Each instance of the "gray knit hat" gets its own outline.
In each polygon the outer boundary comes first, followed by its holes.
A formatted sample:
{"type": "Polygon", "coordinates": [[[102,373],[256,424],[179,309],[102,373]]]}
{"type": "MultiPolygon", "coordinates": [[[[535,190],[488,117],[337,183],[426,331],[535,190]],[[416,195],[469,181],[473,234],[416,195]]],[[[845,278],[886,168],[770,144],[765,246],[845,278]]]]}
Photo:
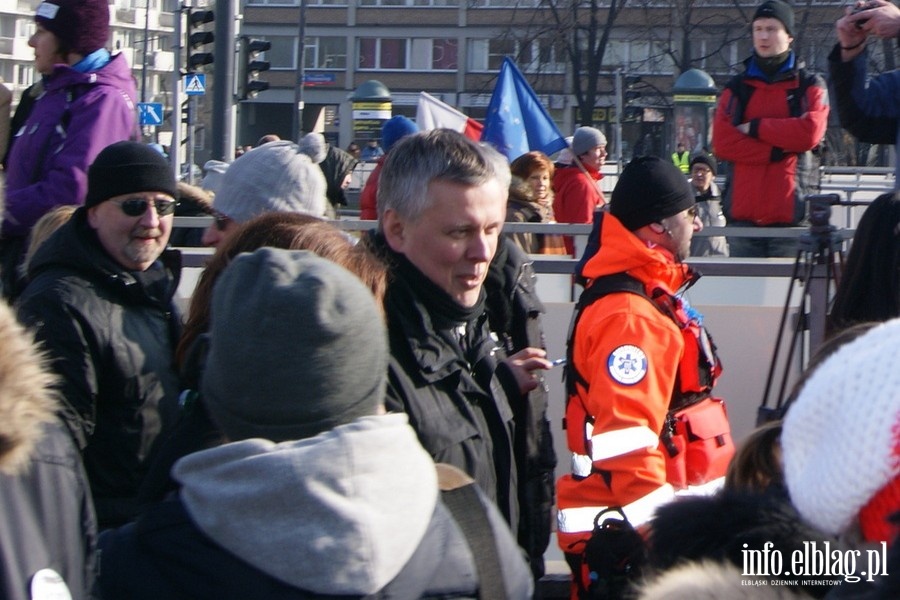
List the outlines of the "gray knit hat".
{"type": "Polygon", "coordinates": [[[388,353],[386,329],[374,296],[358,277],[332,262],[307,251],[292,251],[266,247],[237,257],[222,274],[213,292],[209,352],[201,385],[202,395],[213,418],[231,441],[258,437],[278,442],[306,438],[374,413],[383,404],[387,377],[388,353]]]}
{"type": "Polygon", "coordinates": [[[298,146],[290,141],[283,140],[269,143],[253,149],[234,161],[228,168],[214,200],[214,210],[242,224],[258,215],[270,212],[299,212],[319,217],[324,216],[326,208],[326,183],[320,168],[313,163],[307,155],[298,152],[298,146]]]}
{"type": "Polygon", "coordinates": [[[572,152],[575,157],[579,156],[597,146],[603,146],[607,144],[607,140],[604,134],[596,128],[584,126],[586,127],[580,127],[575,130],[572,142],[572,152]]]}

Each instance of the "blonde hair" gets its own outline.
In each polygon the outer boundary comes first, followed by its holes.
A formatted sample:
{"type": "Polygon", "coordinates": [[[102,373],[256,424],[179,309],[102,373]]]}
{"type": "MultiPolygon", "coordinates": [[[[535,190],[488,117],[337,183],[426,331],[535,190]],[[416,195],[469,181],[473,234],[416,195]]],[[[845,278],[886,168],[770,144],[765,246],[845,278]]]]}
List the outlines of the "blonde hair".
{"type": "Polygon", "coordinates": [[[55,207],[41,217],[35,224],[29,233],[27,247],[22,262],[19,267],[19,272],[21,277],[26,278],[30,264],[38,248],[61,226],[67,222],[78,207],[74,205],[60,205],[55,207]]]}

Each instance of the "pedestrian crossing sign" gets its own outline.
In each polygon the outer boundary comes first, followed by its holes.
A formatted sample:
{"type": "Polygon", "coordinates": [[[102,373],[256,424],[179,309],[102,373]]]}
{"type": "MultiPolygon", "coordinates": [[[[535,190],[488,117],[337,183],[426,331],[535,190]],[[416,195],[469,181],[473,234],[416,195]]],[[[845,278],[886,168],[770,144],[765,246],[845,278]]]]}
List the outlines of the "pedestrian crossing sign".
{"type": "Polygon", "coordinates": [[[206,91],[205,78],[205,74],[195,73],[191,73],[184,76],[183,82],[184,84],[184,90],[186,95],[205,95],[206,91]]]}

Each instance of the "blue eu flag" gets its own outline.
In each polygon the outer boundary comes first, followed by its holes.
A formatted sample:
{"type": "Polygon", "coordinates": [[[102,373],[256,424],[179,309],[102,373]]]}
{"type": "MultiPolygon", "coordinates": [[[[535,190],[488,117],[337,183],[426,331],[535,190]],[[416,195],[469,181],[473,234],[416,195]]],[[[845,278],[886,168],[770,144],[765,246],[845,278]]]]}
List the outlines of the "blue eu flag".
{"type": "Polygon", "coordinates": [[[532,150],[538,150],[550,155],[566,147],[566,143],[564,137],[519,70],[509,57],[504,57],[498,80],[489,105],[481,140],[489,143],[502,153],[511,161],[523,154],[532,150]]]}

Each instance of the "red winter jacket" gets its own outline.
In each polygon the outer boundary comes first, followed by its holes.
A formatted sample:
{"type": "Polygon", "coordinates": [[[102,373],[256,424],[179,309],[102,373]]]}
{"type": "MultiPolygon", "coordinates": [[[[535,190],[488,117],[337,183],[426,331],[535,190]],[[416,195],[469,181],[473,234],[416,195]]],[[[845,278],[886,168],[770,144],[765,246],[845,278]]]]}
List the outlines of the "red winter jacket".
{"type": "MultiPolygon", "coordinates": [[[[595,210],[607,204],[599,188],[598,183],[603,176],[598,172],[586,167],[589,177],[577,166],[573,165],[557,169],[554,175],[552,184],[555,197],[553,207],[556,220],[560,223],[592,223],[595,210]]],[[[567,253],[574,256],[574,243],[571,236],[565,236],[564,239],[567,253]]]]}
{"type": "Polygon", "coordinates": [[[377,220],[377,191],[380,172],[386,158],[386,155],[378,158],[376,165],[370,173],[360,195],[360,220],[377,220]]]}
{"type": "Polygon", "coordinates": [[[748,221],[758,226],[798,224],[804,216],[804,195],[813,192],[814,168],[807,153],[818,145],[825,133],[829,110],[827,90],[822,77],[805,75],[813,78],[800,104],[802,112],[799,116],[791,116],[787,96],[799,88],[801,71],[795,68],[779,74],[770,82],[755,75],[756,71],[751,58],[746,72],[737,77],[753,88],[741,119],[742,123],[750,123],[749,135],[740,132],[734,122],[739,105],[730,85],[721,94],[715,113],[713,128],[713,149],[718,159],[733,162],[733,169],[727,193],[730,197],[729,219],[733,221],[748,221]]]}

